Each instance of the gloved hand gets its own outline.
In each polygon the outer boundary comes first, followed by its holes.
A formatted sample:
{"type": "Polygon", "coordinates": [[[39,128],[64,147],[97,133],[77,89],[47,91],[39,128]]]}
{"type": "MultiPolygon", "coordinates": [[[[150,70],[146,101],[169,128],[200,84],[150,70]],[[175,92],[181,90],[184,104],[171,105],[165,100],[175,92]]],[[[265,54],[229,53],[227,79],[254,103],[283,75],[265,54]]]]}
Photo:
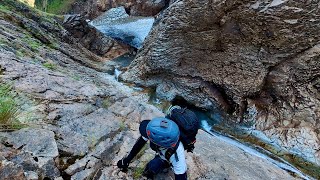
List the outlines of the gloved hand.
{"type": "Polygon", "coordinates": [[[193,153],[193,151],[195,147],[193,143],[189,143],[191,144],[188,144],[186,148],[187,152],[189,152],[193,153]]]}
{"type": "Polygon", "coordinates": [[[126,159],[128,158],[124,158],[120,160],[117,162],[117,164],[118,168],[123,172],[127,172],[129,164],[130,162],[126,159]]]}

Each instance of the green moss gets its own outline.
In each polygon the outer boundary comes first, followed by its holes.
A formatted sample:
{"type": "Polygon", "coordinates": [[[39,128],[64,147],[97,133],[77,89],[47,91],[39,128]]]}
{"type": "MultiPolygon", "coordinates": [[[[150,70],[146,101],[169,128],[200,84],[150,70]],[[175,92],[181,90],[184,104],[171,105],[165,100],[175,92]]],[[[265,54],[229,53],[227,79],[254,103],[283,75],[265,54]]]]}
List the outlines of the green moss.
{"type": "Polygon", "coordinates": [[[53,49],[58,49],[59,46],[58,43],[54,42],[50,42],[52,43],[48,44],[48,48],[49,47],[53,49]]]}
{"type": "Polygon", "coordinates": [[[57,65],[51,62],[48,62],[41,64],[46,68],[50,70],[56,70],[57,69],[57,65]]]}
{"type": "Polygon", "coordinates": [[[18,50],[17,52],[16,50],[16,54],[15,52],[16,56],[17,56],[21,58],[22,56],[23,58],[23,53],[22,52],[18,50]]]}
{"type": "Polygon", "coordinates": [[[10,13],[10,8],[8,6],[0,5],[0,11],[8,13],[9,11],[10,13]]]}
{"type": "Polygon", "coordinates": [[[0,38],[0,45],[4,46],[2,45],[8,45],[9,44],[7,40],[3,39],[0,38]]]}
{"type": "Polygon", "coordinates": [[[36,39],[35,39],[30,36],[26,35],[22,40],[23,41],[26,43],[29,48],[32,48],[30,49],[34,52],[38,52],[40,47],[43,45],[41,42],[36,39]]]}
{"type": "Polygon", "coordinates": [[[41,64],[41,61],[36,57],[32,57],[31,62],[33,64],[41,64]]]}

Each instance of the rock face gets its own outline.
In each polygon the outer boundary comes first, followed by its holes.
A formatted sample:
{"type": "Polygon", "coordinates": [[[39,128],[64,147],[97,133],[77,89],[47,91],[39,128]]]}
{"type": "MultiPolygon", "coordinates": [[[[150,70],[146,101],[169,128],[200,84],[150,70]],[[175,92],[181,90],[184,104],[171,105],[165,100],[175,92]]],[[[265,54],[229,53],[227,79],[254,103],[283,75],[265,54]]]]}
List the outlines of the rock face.
{"type": "Polygon", "coordinates": [[[57,145],[54,138],[54,134],[53,132],[41,129],[22,129],[22,130],[14,132],[11,133],[7,135],[7,143],[12,145],[15,149],[20,149],[24,151],[32,153],[34,157],[49,157],[54,158],[58,156],[58,150],[57,145]]]}
{"type": "Polygon", "coordinates": [[[96,18],[104,12],[112,8],[122,6],[126,9],[129,14],[135,16],[153,16],[159,13],[169,2],[168,0],[123,0],[103,1],[93,0],[90,0],[86,1],[76,1],[73,5],[70,11],[70,13],[72,13],[81,14],[90,19],[96,18]]]}
{"type": "Polygon", "coordinates": [[[209,109],[214,109],[218,106],[231,114],[236,114],[240,121],[255,120],[256,128],[265,132],[271,139],[291,152],[320,165],[319,148],[320,148],[319,133],[320,106],[319,101],[319,73],[320,67],[318,46],[320,38],[317,34],[320,28],[317,18],[319,12],[316,2],[270,1],[208,1],[184,1],[180,0],[175,2],[166,10],[146,41],[143,48],[131,65],[130,70],[122,75],[123,79],[149,86],[156,86],[158,96],[170,100],[180,97],[197,106],[209,109]]]}
{"type": "Polygon", "coordinates": [[[24,176],[24,172],[21,166],[14,165],[12,162],[7,162],[2,160],[0,166],[0,174],[2,179],[5,180],[15,179],[20,180],[24,180],[27,178],[24,176]]]}
{"type": "MultiPolygon", "coordinates": [[[[41,177],[54,178],[60,176],[60,173],[54,162],[54,158],[57,158],[59,154],[56,142],[54,138],[54,132],[42,129],[37,129],[29,128],[27,129],[22,129],[18,131],[12,133],[6,134],[1,134],[0,136],[5,137],[5,144],[12,146],[14,149],[18,149],[20,152],[15,155],[10,157],[6,156],[8,159],[10,164],[16,164],[16,166],[20,167],[26,172],[27,178],[33,173],[35,174],[36,178],[41,177]]],[[[18,176],[20,174],[16,172],[18,176]]]]}

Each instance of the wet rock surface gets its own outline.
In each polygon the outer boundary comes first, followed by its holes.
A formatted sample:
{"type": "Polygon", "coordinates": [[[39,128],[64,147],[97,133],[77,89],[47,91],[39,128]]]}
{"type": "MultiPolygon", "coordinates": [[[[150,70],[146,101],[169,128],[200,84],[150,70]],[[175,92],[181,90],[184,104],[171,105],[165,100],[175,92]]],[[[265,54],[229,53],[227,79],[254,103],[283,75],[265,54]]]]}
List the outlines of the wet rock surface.
{"type": "MultiPolygon", "coordinates": [[[[81,45],[65,30],[58,24],[53,26],[56,22],[51,16],[47,17],[15,1],[5,0],[3,5],[11,10],[0,10],[0,64],[1,70],[0,83],[12,83],[13,88],[24,104],[22,111],[25,116],[21,117],[24,126],[20,130],[0,133],[0,178],[5,179],[123,179],[144,179],[138,174],[144,164],[154,156],[154,152],[147,148],[145,153],[132,162],[128,174],[123,174],[116,166],[116,162],[128,152],[138,137],[138,125],[142,120],[164,115],[159,109],[148,103],[150,98],[148,92],[140,91],[116,81],[114,76],[104,73],[105,67],[100,58],[90,52],[81,45]]],[[[195,155],[188,155],[188,161],[191,179],[220,178],[236,179],[240,177],[246,179],[263,177],[259,174],[253,174],[249,176],[241,172],[253,173],[254,167],[248,165],[253,161],[258,167],[259,172],[267,177],[278,179],[295,179],[289,173],[264,160],[260,159],[229,145],[219,142],[205,134],[200,133],[195,155]],[[248,166],[242,166],[244,162],[235,160],[224,164],[220,174],[213,174],[209,172],[221,164],[217,164],[238,157],[247,162],[248,166]],[[223,147],[215,152],[223,153],[228,156],[217,155],[207,144],[223,147]],[[233,168],[238,168],[233,174],[231,172],[233,168]],[[210,159],[210,164],[206,165],[202,162],[208,162],[210,159]]],[[[172,175],[165,173],[160,175],[164,179],[170,179],[172,175]]]]}
{"type": "Polygon", "coordinates": [[[319,13],[316,2],[270,1],[176,1],[167,9],[145,42],[143,49],[139,53],[127,72],[123,74],[122,78],[128,81],[138,82],[143,85],[157,87],[158,97],[168,100],[176,98],[182,98],[199,107],[215,110],[220,108],[232,115],[242,123],[248,122],[253,123],[255,128],[264,132],[271,140],[281,146],[285,147],[288,152],[299,156],[319,166],[319,106],[319,70],[318,51],[319,37],[317,33],[320,28],[316,20],[319,13]]]}

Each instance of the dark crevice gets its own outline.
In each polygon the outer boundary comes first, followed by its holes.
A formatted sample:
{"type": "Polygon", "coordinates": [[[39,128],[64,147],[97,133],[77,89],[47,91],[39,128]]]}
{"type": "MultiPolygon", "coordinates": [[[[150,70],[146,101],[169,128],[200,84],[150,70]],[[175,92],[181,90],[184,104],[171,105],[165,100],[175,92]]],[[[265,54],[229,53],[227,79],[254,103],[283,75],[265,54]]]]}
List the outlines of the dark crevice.
{"type": "Polygon", "coordinates": [[[101,177],[102,173],[102,170],[104,169],[100,168],[99,168],[94,175],[93,174],[92,180],[97,180],[101,177]]]}
{"type": "Polygon", "coordinates": [[[66,172],[62,171],[61,174],[61,178],[62,176],[63,180],[71,180],[71,175],[68,175],[66,172]]]}
{"type": "Polygon", "coordinates": [[[131,13],[130,10],[131,12],[131,7],[129,6],[130,7],[125,7],[125,11],[130,17],[131,13]]]}
{"type": "Polygon", "coordinates": [[[13,144],[7,143],[9,142],[5,142],[2,144],[6,147],[13,148],[13,144]]]}
{"type": "MultiPolygon", "coordinates": [[[[159,74],[154,73],[150,74],[145,74],[145,76],[147,75],[149,79],[151,78],[152,80],[152,76],[155,75],[160,79],[175,79],[178,77],[195,80],[201,83],[199,89],[201,91],[209,97],[212,98],[213,103],[217,104],[222,110],[229,114],[231,114],[235,112],[237,108],[237,103],[233,101],[232,97],[228,96],[226,91],[227,91],[223,86],[216,84],[213,82],[209,82],[204,80],[200,77],[195,77],[188,75],[184,76],[171,74],[171,75],[160,73],[159,69],[159,74]]],[[[185,87],[181,87],[179,83],[175,83],[175,86],[179,89],[185,89],[185,87]]],[[[152,88],[156,89],[156,85],[152,84],[147,88],[152,88]]],[[[177,97],[175,101],[182,98],[177,97]]],[[[196,91],[196,88],[191,90],[196,91]]],[[[169,80],[170,83],[173,80],[169,80]]],[[[193,104],[189,102],[188,102],[188,104],[193,104]]]]}
{"type": "Polygon", "coordinates": [[[1,66],[0,64],[0,75],[3,75],[6,70],[6,68],[1,66]]]}
{"type": "Polygon", "coordinates": [[[242,123],[244,119],[244,116],[247,110],[248,103],[246,99],[242,99],[242,100],[239,105],[239,109],[238,107],[239,111],[238,116],[240,120],[239,124],[240,123],[242,123]]]}
{"type": "Polygon", "coordinates": [[[207,93],[207,95],[215,100],[224,111],[230,114],[232,114],[236,109],[236,104],[232,99],[232,98],[228,96],[225,89],[221,86],[216,84],[201,80],[202,81],[203,91],[207,93]]]}
{"type": "Polygon", "coordinates": [[[33,159],[37,162],[38,162],[38,158],[37,157],[33,157],[33,159]]]}
{"type": "Polygon", "coordinates": [[[172,100],[171,104],[174,105],[172,106],[177,105],[183,108],[193,109],[197,108],[197,107],[187,101],[182,97],[181,96],[177,96],[172,100]]]}

